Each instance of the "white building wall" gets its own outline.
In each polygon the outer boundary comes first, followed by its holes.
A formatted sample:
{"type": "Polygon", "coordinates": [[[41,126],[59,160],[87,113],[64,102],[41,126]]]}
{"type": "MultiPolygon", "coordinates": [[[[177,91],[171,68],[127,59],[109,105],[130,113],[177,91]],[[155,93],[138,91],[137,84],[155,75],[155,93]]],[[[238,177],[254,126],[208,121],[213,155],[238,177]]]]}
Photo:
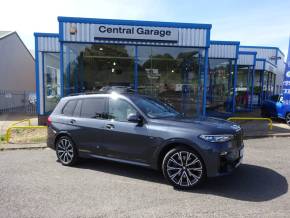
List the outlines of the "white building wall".
{"type": "Polygon", "coordinates": [[[250,66],[254,64],[255,55],[243,54],[239,54],[238,61],[238,65],[246,65],[250,66]]]}
{"type": "Polygon", "coordinates": [[[275,64],[275,59],[272,58],[277,56],[276,55],[277,49],[275,48],[264,48],[254,47],[256,48],[248,47],[239,47],[240,51],[246,51],[257,52],[257,56],[255,57],[265,59],[270,62],[274,64],[275,64]]]}
{"type": "Polygon", "coordinates": [[[34,60],[30,53],[23,44],[17,34],[15,33],[0,39],[0,90],[19,91],[31,91],[35,92],[35,71],[34,60]]]}
{"type": "Polygon", "coordinates": [[[209,52],[208,57],[211,58],[224,58],[235,59],[237,55],[237,46],[239,45],[229,45],[223,44],[225,45],[219,44],[210,44],[209,52]]]}

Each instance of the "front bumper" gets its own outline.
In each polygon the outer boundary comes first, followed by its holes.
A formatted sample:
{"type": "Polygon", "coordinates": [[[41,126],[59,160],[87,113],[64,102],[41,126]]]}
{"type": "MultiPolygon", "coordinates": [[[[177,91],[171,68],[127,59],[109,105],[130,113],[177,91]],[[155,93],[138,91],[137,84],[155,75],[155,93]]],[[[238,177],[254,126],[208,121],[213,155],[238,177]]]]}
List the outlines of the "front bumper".
{"type": "Polygon", "coordinates": [[[227,142],[223,144],[217,144],[216,149],[212,149],[208,151],[207,156],[207,160],[208,160],[206,164],[207,172],[207,176],[209,177],[213,177],[225,175],[229,174],[239,167],[239,166],[242,162],[244,154],[244,145],[242,137],[242,132],[238,133],[237,133],[232,141],[227,142]]]}
{"type": "Polygon", "coordinates": [[[239,150],[237,150],[231,151],[226,154],[220,154],[219,158],[219,162],[218,175],[225,175],[230,173],[234,170],[242,163],[244,150],[244,146],[239,150]]]}

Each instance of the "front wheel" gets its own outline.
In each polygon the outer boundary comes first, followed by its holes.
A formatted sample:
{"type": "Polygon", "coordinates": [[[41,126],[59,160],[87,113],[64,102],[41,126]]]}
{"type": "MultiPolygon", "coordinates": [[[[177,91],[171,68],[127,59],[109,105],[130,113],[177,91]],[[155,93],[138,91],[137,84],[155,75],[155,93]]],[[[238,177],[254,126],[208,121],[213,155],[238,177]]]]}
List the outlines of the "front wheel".
{"type": "Polygon", "coordinates": [[[78,160],[78,156],[76,148],[73,142],[70,137],[66,136],[61,136],[57,141],[55,146],[56,154],[58,159],[62,164],[66,166],[70,166],[74,165],[77,161],[78,160]]]}
{"type": "Polygon", "coordinates": [[[192,150],[185,147],[176,147],[168,152],[164,158],[162,165],[162,168],[164,176],[170,184],[177,188],[182,189],[191,189],[199,184],[205,179],[206,175],[205,171],[205,167],[202,160],[198,154],[192,150]]]}
{"type": "Polygon", "coordinates": [[[289,111],[286,115],[285,120],[288,125],[290,125],[290,113],[289,111]]]}

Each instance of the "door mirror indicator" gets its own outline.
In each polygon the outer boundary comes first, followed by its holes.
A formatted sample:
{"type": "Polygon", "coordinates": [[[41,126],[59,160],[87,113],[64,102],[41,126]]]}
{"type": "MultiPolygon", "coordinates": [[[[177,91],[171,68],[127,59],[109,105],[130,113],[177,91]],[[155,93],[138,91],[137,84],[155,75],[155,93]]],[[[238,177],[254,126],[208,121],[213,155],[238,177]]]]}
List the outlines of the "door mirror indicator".
{"type": "Polygon", "coordinates": [[[137,123],[140,125],[144,124],[143,123],[143,119],[140,115],[134,114],[130,114],[127,116],[127,120],[130,122],[137,123]]]}

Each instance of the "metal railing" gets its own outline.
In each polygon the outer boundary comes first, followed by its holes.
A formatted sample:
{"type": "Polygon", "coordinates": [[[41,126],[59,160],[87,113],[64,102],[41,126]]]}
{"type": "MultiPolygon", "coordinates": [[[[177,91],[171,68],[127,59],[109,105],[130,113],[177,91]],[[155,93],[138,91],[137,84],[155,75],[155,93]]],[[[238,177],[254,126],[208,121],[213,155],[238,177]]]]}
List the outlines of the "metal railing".
{"type": "Polygon", "coordinates": [[[29,119],[23,119],[25,120],[18,121],[13,123],[7,128],[5,136],[6,141],[8,144],[11,137],[11,133],[12,129],[36,129],[47,128],[47,126],[32,126],[31,124],[31,120],[29,119]],[[18,126],[17,124],[23,123],[26,122],[28,123],[28,126],[18,126]]]}
{"type": "Polygon", "coordinates": [[[273,128],[273,123],[271,119],[269,118],[252,117],[230,117],[226,120],[230,121],[237,120],[257,120],[264,121],[268,121],[269,123],[268,125],[270,130],[274,129],[273,128]]]}
{"type": "Polygon", "coordinates": [[[11,113],[9,112],[15,113],[36,114],[36,102],[35,95],[33,92],[25,91],[15,91],[1,90],[0,88],[0,113],[11,113]]]}

